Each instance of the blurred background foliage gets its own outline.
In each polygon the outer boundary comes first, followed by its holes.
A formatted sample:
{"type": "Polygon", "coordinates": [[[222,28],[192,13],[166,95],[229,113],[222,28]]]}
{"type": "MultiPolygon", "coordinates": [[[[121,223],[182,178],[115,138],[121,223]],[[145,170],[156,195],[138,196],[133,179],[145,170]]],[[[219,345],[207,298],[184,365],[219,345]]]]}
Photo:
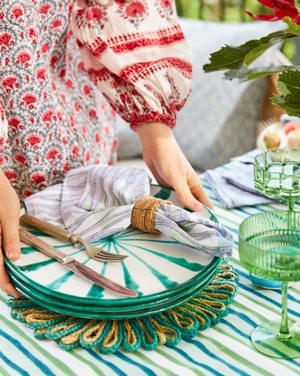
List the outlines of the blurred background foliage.
{"type": "MultiPolygon", "coordinates": [[[[183,17],[200,19],[210,21],[217,22],[221,21],[228,22],[256,22],[241,10],[247,10],[254,14],[260,13],[265,14],[273,14],[272,10],[262,5],[256,0],[175,0],[178,15],[183,17]]],[[[289,60],[294,64],[296,63],[296,46],[295,39],[290,39],[282,46],[282,51],[289,60]]]]}

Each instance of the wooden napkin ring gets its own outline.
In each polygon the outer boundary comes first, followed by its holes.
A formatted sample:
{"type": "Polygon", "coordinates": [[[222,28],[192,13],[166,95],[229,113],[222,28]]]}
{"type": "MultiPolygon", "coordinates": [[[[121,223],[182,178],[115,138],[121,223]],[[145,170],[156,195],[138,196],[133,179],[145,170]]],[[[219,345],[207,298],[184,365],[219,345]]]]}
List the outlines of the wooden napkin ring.
{"type": "Polygon", "coordinates": [[[171,201],[164,200],[150,196],[145,196],[137,201],[134,206],[131,217],[131,226],[139,229],[145,232],[152,233],[160,233],[160,231],[156,230],[154,221],[156,209],[162,204],[167,204],[174,205],[171,201]]]}

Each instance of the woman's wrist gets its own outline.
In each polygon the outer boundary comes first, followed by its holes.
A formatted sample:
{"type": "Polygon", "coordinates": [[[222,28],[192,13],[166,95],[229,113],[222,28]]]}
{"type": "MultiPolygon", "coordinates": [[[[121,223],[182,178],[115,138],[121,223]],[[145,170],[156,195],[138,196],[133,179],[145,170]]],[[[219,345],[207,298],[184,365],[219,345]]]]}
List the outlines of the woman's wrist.
{"type": "Polygon", "coordinates": [[[169,126],[163,123],[150,122],[148,123],[144,123],[136,127],[136,131],[141,141],[144,151],[159,145],[159,144],[171,139],[175,137],[174,136],[172,130],[169,126]]]}

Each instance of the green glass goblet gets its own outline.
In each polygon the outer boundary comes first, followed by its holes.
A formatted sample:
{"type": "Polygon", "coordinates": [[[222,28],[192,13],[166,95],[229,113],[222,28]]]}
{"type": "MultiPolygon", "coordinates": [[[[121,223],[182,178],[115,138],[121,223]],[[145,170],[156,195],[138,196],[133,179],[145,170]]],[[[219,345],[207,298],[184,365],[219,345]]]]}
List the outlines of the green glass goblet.
{"type": "Polygon", "coordinates": [[[244,220],[240,226],[239,231],[239,253],[241,262],[244,267],[252,273],[263,278],[282,282],[282,316],[281,321],[269,321],[258,326],[252,333],[251,339],[255,347],[261,352],[269,356],[279,358],[290,359],[300,357],[300,324],[288,319],[287,306],[287,289],[288,281],[300,281],[300,212],[296,211],[290,211],[278,210],[276,211],[269,211],[253,215],[244,220]]]}
{"type": "Polygon", "coordinates": [[[254,185],[256,189],[262,192],[267,196],[271,198],[280,198],[288,201],[288,210],[294,210],[295,201],[300,200],[300,148],[292,147],[288,147],[284,148],[270,149],[269,150],[256,156],[254,167],[254,185]]]}

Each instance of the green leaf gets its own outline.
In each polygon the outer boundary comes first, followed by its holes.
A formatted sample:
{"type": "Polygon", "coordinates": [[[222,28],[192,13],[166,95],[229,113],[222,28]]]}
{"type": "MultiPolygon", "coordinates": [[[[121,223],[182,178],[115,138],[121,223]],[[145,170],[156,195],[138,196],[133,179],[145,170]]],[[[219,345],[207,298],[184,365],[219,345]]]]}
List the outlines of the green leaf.
{"type": "Polygon", "coordinates": [[[292,71],[288,70],[283,72],[282,72],[279,77],[277,82],[277,86],[280,91],[281,95],[285,98],[286,101],[290,102],[299,103],[300,105],[300,71],[298,70],[292,71]]]}
{"type": "Polygon", "coordinates": [[[277,106],[278,109],[282,109],[285,110],[288,115],[293,116],[300,117],[300,103],[295,103],[287,101],[283,96],[277,95],[272,98],[272,103],[277,106]]]}
{"type": "Polygon", "coordinates": [[[229,80],[235,79],[239,79],[240,82],[244,82],[252,80],[257,78],[266,76],[271,75],[276,73],[280,73],[286,70],[293,70],[300,69],[300,66],[292,66],[294,65],[289,66],[281,65],[283,66],[263,67],[259,67],[250,69],[246,67],[244,67],[238,70],[228,70],[224,75],[224,79],[229,80]]]}
{"type": "Polygon", "coordinates": [[[244,61],[244,65],[250,66],[249,65],[263,54],[266,50],[272,46],[272,44],[270,43],[265,43],[267,44],[262,44],[259,46],[255,48],[246,55],[244,61]]]}
{"type": "Polygon", "coordinates": [[[254,40],[238,47],[229,46],[227,45],[220,50],[211,54],[211,58],[210,59],[211,63],[203,66],[203,68],[206,73],[220,70],[233,69],[238,69],[242,67],[244,63],[245,56],[251,52],[255,48],[260,45],[258,41],[254,40]]]}
{"type": "MultiPolygon", "coordinates": [[[[290,17],[284,17],[282,21],[288,24],[289,28],[285,31],[300,37],[300,26],[294,23],[290,17]]],[[[298,3],[300,6],[300,1],[298,0],[296,0],[298,3]]],[[[299,13],[299,9],[297,7],[298,11],[299,13]]],[[[296,6],[296,3],[295,4],[296,6]]]]}
{"type": "Polygon", "coordinates": [[[288,115],[300,117],[300,70],[286,70],[280,74],[277,82],[277,86],[281,93],[281,95],[277,95],[272,98],[272,103],[277,106],[281,109],[285,110],[288,115]]]}
{"type": "Polygon", "coordinates": [[[299,14],[300,14],[300,0],[295,0],[295,6],[299,14]]]}
{"type": "Polygon", "coordinates": [[[295,34],[284,31],[279,31],[268,35],[258,40],[253,40],[249,41],[242,45],[237,47],[229,46],[222,47],[219,51],[212,53],[210,59],[211,63],[204,65],[203,69],[206,73],[215,71],[231,69],[235,69],[236,70],[241,68],[245,65],[249,65],[269,48],[275,45],[282,42],[286,39],[295,37],[295,34]]]}

